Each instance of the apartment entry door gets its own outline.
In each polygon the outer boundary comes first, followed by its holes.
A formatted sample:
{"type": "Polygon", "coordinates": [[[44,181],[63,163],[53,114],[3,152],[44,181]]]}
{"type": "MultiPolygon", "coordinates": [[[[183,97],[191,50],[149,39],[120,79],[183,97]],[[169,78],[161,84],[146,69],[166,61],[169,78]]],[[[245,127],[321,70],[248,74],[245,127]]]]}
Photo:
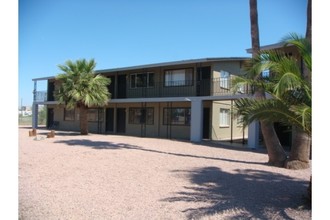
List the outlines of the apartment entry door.
{"type": "Polygon", "coordinates": [[[54,122],[54,109],[52,108],[48,108],[47,111],[47,128],[51,128],[49,127],[53,126],[54,122]]]}
{"type": "Polygon", "coordinates": [[[116,120],[117,133],[125,133],[126,131],[126,109],[124,108],[117,108],[117,122],[116,120]]]}
{"type": "Polygon", "coordinates": [[[210,108],[203,108],[203,139],[209,139],[210,137],[210,108]]]}
{"type": "Polygon", "coordinates": [[[118,93],[117,97],[120,98],[126,98],[126,75],[118,75],[118,93]]]}
{"type": "Polygon", "coordinates": [[[205,66],[207,67],[198,67],[197,70],[197,88],[196,86],[197,92],[197,96],[208,96],[210,95],[211,81],[211,67],[209,66],[205,66]]]}
{"type": "Polygon", "coordinates": [[[106,111],[106,132],[114,132],[114,108],[107,108],[106,111]]]}

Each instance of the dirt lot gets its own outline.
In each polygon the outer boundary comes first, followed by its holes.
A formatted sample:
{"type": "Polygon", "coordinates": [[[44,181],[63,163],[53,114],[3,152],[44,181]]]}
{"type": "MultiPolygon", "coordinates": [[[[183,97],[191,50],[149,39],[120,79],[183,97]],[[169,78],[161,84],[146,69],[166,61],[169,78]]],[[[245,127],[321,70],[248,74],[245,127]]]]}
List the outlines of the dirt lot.
{"type": "Polygon", "coordinates": [[[55,138],[45,138],[45,130],[38,130],[38,137],[29,137],[27,128],[20,127],[19,132],[19,219],[80,219],[237,219],[311,219],[311,211],[306,204],[304,198],[312,169],[295,171],[267,166],[267,155],[264,150],[251,150],[240,147],[222,147],[218,144],[210,143],[195,144],[181,141],[123,136],[91,134],[85,137],[74,133],[56,131],[55,138]]]}

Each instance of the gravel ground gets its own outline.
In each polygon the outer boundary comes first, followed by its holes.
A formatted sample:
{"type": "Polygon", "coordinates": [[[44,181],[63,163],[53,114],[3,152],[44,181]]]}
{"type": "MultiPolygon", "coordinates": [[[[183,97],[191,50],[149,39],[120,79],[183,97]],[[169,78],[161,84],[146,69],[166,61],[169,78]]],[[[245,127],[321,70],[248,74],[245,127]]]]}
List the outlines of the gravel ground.
{"type": "Polygon", "coordinates": [[[28,128],[19,129],[19,219],[43,220],[48,219],[169,219],[311,219],[311,211],[304,198],[311,173],[311,169],[295,171],[267,166],[267,155],[263,149],[257,150],[250,150],[235,146],[229,147],[222,147],[218,144],[208,142],[200,144],[171,140],[123,136],[90,134],[86,136],[81,136],[74,133],[56,131],[55,138],[46,138],[45,130],[38,130],[37,138],[28,136],[28,128]]]}

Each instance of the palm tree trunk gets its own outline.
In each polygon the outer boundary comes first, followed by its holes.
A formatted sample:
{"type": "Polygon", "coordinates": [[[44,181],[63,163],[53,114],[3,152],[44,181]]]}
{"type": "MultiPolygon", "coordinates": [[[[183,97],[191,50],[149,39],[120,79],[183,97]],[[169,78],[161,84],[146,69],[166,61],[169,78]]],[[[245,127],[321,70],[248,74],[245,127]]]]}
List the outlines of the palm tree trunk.
{"type": "Polygon", "coordinates": [[[312,41],[312,19],[311,21],[312,17],[311,13],[312,7],[312,0],[308,0],[307,11],[307,20],[306,33],[306,37],[311,43],[312,41]]]}
{"type": "MultiPolygon", "coordinates": [[[[311,18],[312,20],[311,9],[312,5],[311,1],[313,0],[308,0],[307,11],[307,19],[306,32],[305,37],[311,44],[312,40],[312,23],[311,18]]],[[[311,73],[308,69],[304,63],[302,65],[302,72],[303,76],[306,81],[311,82],[311,73]]]]}
{"type": "MultiPolygon", "coordinates": [[[[273,124],[268,123],[261,121],[261,129],[267,150],[269,158],[269,164],[276,166],[283,167],[284,163],[286,159],[286,154],[280,143],[277,135],[274,128],[273,124]]],[[[250,13],[251,33],[252,49],[253,53],[253,57],[257,56],[260,50],[259,35],[258,21],[257,0],[249,0],[250,8],[250,13]]],[[[265,99],[265,92],[261,89],[257,89],[255,96],[257,100],[265,99]]]]}
{"type": "Polygon", "coordinates": [[[87,107],[85,105],[81,105],[79,109],[80,111],[80,129],[81,135],[88,135],[88,116],[87,118],[88,111],[87,107]]]}
{"type": "Polygon", "coordinates": [[[268,164],[278,167],[284,167],[285,162],[287,158],[286,154],[279,140],[275,130],[273,124],[268,122],[260,121],[260,124],[261,128],[268,154],[269,160],[268,159],[268,164]]]}
{"type": "MultiPolygon", "coordinates": [[[[308,0],[307,11],[307,20],[306,33],[306,37],[309,41],[311,44],[312,40],[312,17],[311,13],[312,9],[312,0],[308,0]]],[[[310,203],[311,201],[312,191],[311,187],[312,183],[312,177],[311,175],[309,186],[307,191],[309,192],[307,194],[308,196],[310,203]]],[[[311,75],[304,67],[304,77],[310,81],[311,81],[311,75]]],[[[311,152],[310,153],[310,159],[311,157],[311,152]]],[[[311,151],[311,147],[310,150],[311,151]]]]}
{"type": "Polygon", "coordinates": [[[251,33],[252,49],[253,53],[252,54],[254,58],[258,53],[260,51],[259,34],[258,17],[257,4],[257,0],[251,0],[249,1],[250,5],[250,17],[251,29],[251,33]]]}
{"type": "Polygon", "coordinates": [[[301,129],[300,128],[296,128],[294,134],[293,142],[290,154],[288,159],[285,164],[285,168],[298,170],[296,169],[305,169],[310,167],[309,162],[310,149],[311,139],[309,135],[301,129]]]}
{"type": "MultiPolygon", "coordinates": [[[[284,167],[285,162],[287,158],[287,156],[280,142],[274,127],[273,123],[266,122],[264,121],[260,121],[260,125],[265,145],[267,150],[268,156],[268,164],[273,166],[280,167],[284,167]]],[[[266,98],[263,89],[257,89],[255,93],[255,97],[257,100],[261,100],[266,98]]]]}

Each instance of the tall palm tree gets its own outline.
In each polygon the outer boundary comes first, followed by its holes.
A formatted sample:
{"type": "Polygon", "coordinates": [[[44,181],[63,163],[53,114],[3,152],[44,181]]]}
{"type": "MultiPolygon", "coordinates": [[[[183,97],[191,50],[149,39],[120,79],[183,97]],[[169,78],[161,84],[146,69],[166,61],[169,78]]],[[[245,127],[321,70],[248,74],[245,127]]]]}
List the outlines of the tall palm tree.
{"type": "Polygon", "coordinates": [[[70,60],[66,61],[64,65],[58,65],[59,69],[64,72],[57,75],[56,80],[60,81],[59,82],[59,87],[55,91],[55,97],[59,104],[63,104],[69,109],[78,108],[80,113],[80,130],[82,135],[88,135],[88,108],[93,107],[100,107],[105,106],[108,102],[110,97],[110,93],[108,91],[107,86],[111,83],[109,79],[101,75],[97,75],[93,72],[96,65],[96,62],[92,59],[88,61],[85,59],[81,59],[74,62],[70,60]]]}
{"type": "MultiPolygon", "coordinates": [[[[267,150],[269,158],[268,163],[277,166],[283,166],[286,159],[286,154],[280,143],[280,142],[274,128],[273,124],[263,120],[261,120],[260,125],[263,137],[267,150]]],[[[250,12],[251,36],[253,57],[257,57],[260,50],[259,35],[258,16],[257,4],[257,0],[249,0],[250,12]]],[[[261,100],[265,99],[265,92],[263,87],[254,87],[256,88],[255,92],[255,96],[257,100],[261,100]]],[[[261,72],[254,72],[252,75],[250,74],[251,79],[258,80],[260,77],[261,72]]]]}
{"type": "MultiPolygon", "coordinates": [[[[309,167],[309,154],[311,134],[311,83],[305,79],[298,61],[293,57],[287,57],[285,54],[278,51],[261,51],[258,56],[254,57],[251,61],[249,66],[250,72],[261,72],[265,70],[270,70],[270,76],[258,81],[254,80],[241,78],[236,80],[237,85],[246,83],[249,84],[258,84],[258,87],[263,87],[272,98],[260,100],[240,99],[235,102],[239,114],[243,115],[245,122],[249,123],[257,119],[270,122],[268,123],[279,122],[284,124],[291,125],[295,128],[293,143],[289,158],[285,163],[285,167],[292,169],[301,169],[309,167]]],[[[311,71],[311,51],[309,41],[304,38],[300,37],[295,34],[292,34],[285,38],[285,43],[295,45],[298,49],[305,66],[311,71]]]]}
{"type": "MultiPolygon", "coordinates": [[[[311,103],[312,94],[311,83],[312,64],[311,49],[311,42],[309,36],[307,36],[304,38],[295,34],[290,34],[288,37],[284,38],[286,44],[290,44],[295,45],[298,49],[299,53],[302,58],[302,67],[298,73],[297,71],[296,87],[287,88],[286,89],[295,92],[294,94],[299,94],[299,97],[294,97],[296,102],[294,103],[296,110],[300,111],[301,117],[301,121],[304,126],[295,125],[293,145],[291,150],[289,159],[286,163],[285,167],[292,169],[301,169],[309,167],[309,163],[311,144],[311,110],[312,112],[311,103]]],[[[281,87],[285,88],[285,85],[281,87]]],[[[285,90],[281,92],[283,93],[285,92],[285,90]]]]}

